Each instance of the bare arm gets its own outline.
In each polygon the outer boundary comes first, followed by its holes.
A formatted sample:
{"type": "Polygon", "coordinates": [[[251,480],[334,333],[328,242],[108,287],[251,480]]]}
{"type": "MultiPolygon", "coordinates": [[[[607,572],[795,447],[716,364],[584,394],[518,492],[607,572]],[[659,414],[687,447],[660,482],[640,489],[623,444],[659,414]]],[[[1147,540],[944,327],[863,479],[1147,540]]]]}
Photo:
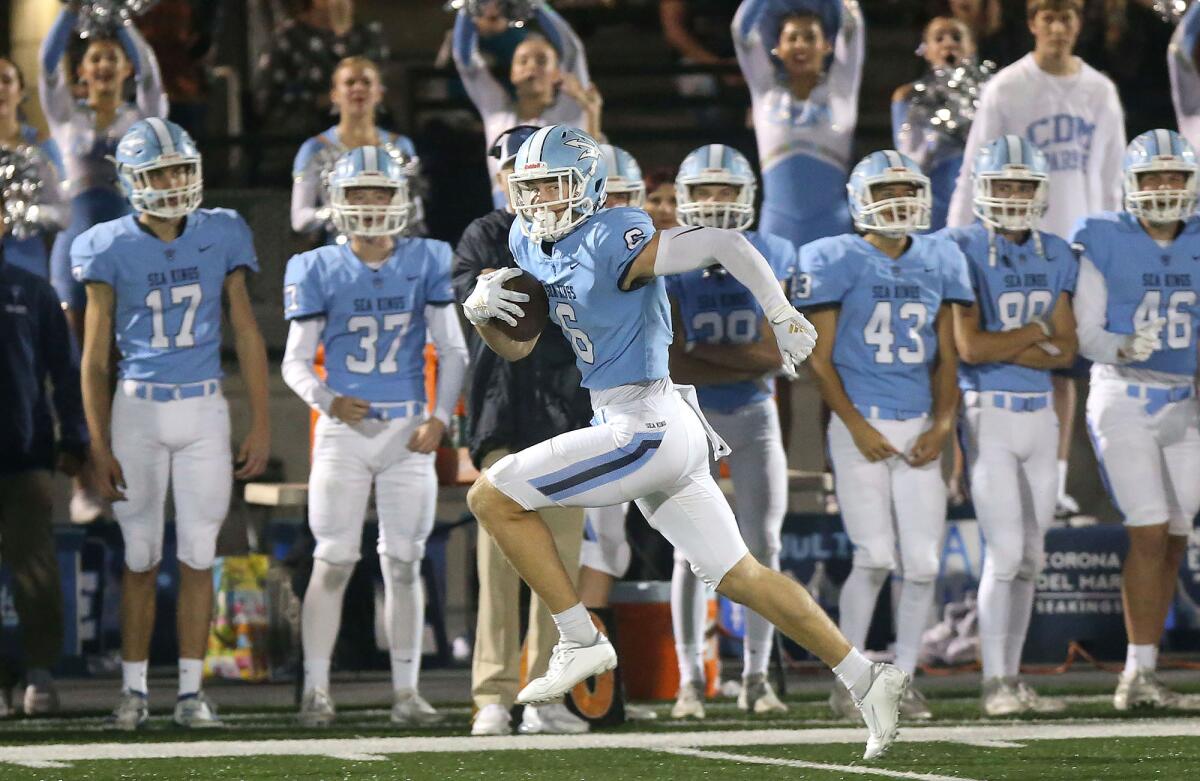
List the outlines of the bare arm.
{"type": "Polygon", "coordinates": [[[954,340],[954,322],[951,310],[952,304],[943,304],[939,311],[936,326],[938,337],[938,353],[931,375],[931,388],[933,401],[931,426],[920,435],[907,455],[910,466],[920,467],[930,463],[939,457],[953,429],[960,396],[957,381],[957,356],[954,340]]]}
{"type": "Polygon", "coordinates": [[[1069,367],[1075,362],[1079,347],[1074,314],[1070,294],[1062,292],[1052,314],[1051,320],[1054,336],[1047,341],[1059,351],[1060,355],[1052,355],[1037,345],[1025,349],[1012,362],[1018,365],[1036,369],[1050,370],[1069,367]]]}
{"type": "Polygon", "coordinates": [[[270,452],[270,428],[268,398],[268,365],[265,345],[254,316],[246,286],[246,271],[240,267],[226,277],[224,288],[240,371],[245,381],[251,413],[251,428],[238,454],[237,461],[241,466],[234,474],[239,480],[258,476],[265,469],[270,452]]]}
{"type": "Polygon", "coordinates": [[[773,331],[764,319],[760,319],[760,338],[756,341],[739,344],[696,344],[691,351],[692,355],[706,362],[741,371],[753,373],[757,377],[777,371],[782,367],[782,358],[779,353],[773,331]]]}
{"type": "Polygon", "coordinates": [[[668,44],[682,56],[700,64],[715,64],[721,62],[721,58],[707,49],[690,31],[687,24],[687,7],[684,0],[659,0],[659,15],[664,37],[668,44]]]}
{"type": "Polygon", "coordinates": [[[86,286],[87,304],[85,319],[85,337],[82,364],[82,391],[84,410],[91,441],[92,460],[100,492],[110,500],[124,499],[125,482],[122,471],[111,450],[111,421],[112,399],[111,357],[115,295],[113,288],[105,283],[88,282],[86,286]]]}
{"type": "Polygon", "coordinates": [[[1030,323],[1020,328],[1007,331],[991,332],[984,330],[980,322],[978,304],[967,305],[955,303],[953,307],[953,342],[964,362],[972,365],[1002,362],[1012,362],[1027,349],[1047,339],[1037,324],[1030,323]]]}

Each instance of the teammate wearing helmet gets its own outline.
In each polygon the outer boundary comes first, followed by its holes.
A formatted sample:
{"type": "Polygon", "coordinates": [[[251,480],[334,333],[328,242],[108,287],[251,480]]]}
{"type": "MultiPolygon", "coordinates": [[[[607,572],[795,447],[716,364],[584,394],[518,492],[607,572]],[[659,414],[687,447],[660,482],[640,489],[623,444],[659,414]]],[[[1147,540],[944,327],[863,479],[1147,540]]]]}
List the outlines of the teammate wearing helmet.
{"type": "Polygon", "coordinates": [[[1123,612],[1129,642],[1126,665],[1113,697],[1118,711],[1140,706],[1179,707],[1194,703],[1167,688],[1155,676],[1157,652],[1193,521],[1200,508],[1200,411],[1193,387],[1197,370],[1197,302],[1200,297],[1200,275],[1194,267],[1200,252],[1200,219],[1195,215],[1198,166],[1193,147],[1174,131],[1161,129],[1144,132],[1129,144],[1124,159],[1124,211],[1103,213],[1081,220],[1072,239],[1081,260],[1076,299],[1080,353],[1093,361],[1086,414],[1093,444],[1113,500],[1122,513],[1130,542],[1122,573],[1123,612]]]}
{"type": "MultiPolygon", "coordinates": [[[[854,548],[853,567],[840,595],[840,627],[850,643],[863,646],[880,589],[897,567],[897,543],[903,578],[898,607],[896,667],[911,676],[916,668],[922,634],[930,619],[946,513],[946,492],[940,469],[940,455],[953,429],[959,399],[951,304],[974,302],[965,259],[954,242],[918,234],[929,227],[931,200],[929,180],[912,160],[892,150],[871,153],[853,168],[848,185],[849,207],[858,233],[818,240],[801,248],[799,274],[792,288],[793,300],[811,316],[820,337],[810,363],[822,395],[832,411],[828,442],[844,524],[854,548]]],[[[923,697],[910,686],[900,709],[904,716],[927,719],[931,715],[923,697]]],[[[830,705],[839,716],[854,717],[849,699],[835,686],[830,705]]]]}
{"type": "Polygon", "coordinates": [[[627,206],[642,209],[646,203],[646,188],[641,169],[636,159],[624,149],[607,144],[601,144],[600,148],[609,174],[607,182],[607,196],[604,206],[608,208],[627,206]]]}
{"type": "MultiPolygon", "coordinates": [[[[700,408],[715,430],[732,448],[728,461],[736,495],[736,518],[751,555],[771,569],[779,569],[780,535],[787,504],[787,465],[773,393],[773,375],[782,367],[773,333],[749,290],[718,265],[666,278],[671,300],[674,338],[669,359],[673,379],[696,385],[700,408]]],[[[754,222],[755,175],[746,157],[731,147],[713,143],[692,151],[681,163],[676,180],[677,217],[683,225],[737,230],[765,257],[781,284],[795,273],[796,249],[788,240],[748,229],[754,222]]],[[[703,639],[707,617],[705,588],[680,549],[676,548],[672,585],[672,614],[681,685],[671,716],[704,718],[703,639]]],[[[737,703],[741,709],[757,713],[787,711],[765,678],[774,631],[768,620],[748,610],[743,648],[743,687],[737,703]]]]}
{"type": "Polygon", "coordinates": [[[299,719],[306,726],[328,726],[336,716],[329,683],[330,662],[340,624],[343,595],[358,558],[368,499],[374,486],[379,522],[378,550],[385,589],[385,618],[393,679],[392,723],[425,725],[441,717],[418,693],[425,600],[419,569],[434,521],[437,487],[433,456],[448,425],[464,379],[467,356],[450,289],[451,248],[442,241],[400,237],[414,212],[409,182],[399,162],[382,146],[365,146],[342,155],[330,176],[328,200],[334,225],[350,242],[321,247],[289,259],[284,284],[284,315],[291,323],[282,371],[285,381],[305,402],[321,413],[316,426],[309,483],[309,520],[316,542],[313,571],[303,603],[304,691],[299,719]],[[423,352],[428,330],[440,356],[436,400],[425,399],[423,352]],[[319,378],[312,365],[319,344],[324,347],[326,376],[319,378]]]}
{"type": "Polygon", "coordinates": [[[243,218],[228,209],[199,209],[203,193],[200,155],[188,134],[176,124],[153,117],[134,124],[116,146],[116,169],[134,214],[94,226],[77,237],[71,248],[72,272],[87,288],[87,318],[82,371],[83,398],[92,442],[92,459],[100,490],[110,500],[124,540],[125,560],[121,597],[123,689],[110,723],[121,729],[135,729],[147,721],[147,660],[154,621],[157,573],[162,551],[167,483],[172,484],[179,569],[179,694],[173,718],[181,726],[198,727],[218,724],[215,709],[199,688],[212,610],[212,567],[217,536],[229,506],[233,475],[244,481],[262,472],[270,452],[266,353],[247,293],[247,273],[258,269],[251,233],[243,218]],[[229,314],[235,348],[249,398],[251,426],[236,459],[241,466],[232,474],[229,411],[221,390],[220,343],[223,298],[229,314]],[[120,358],[115,386],[108,362],[114,335],[120,358]]]}
{"type": "Polygon", "coordinates": [[[1040,696],[1019,677],[1021,656],[1032,612],[1036,580],[1042,566],[1044,534],[1053,520],[1057,493],[1056,466],[1058,423],[1053,410],[1050,370],[1073,364],[1077,346],[1071,302],[1079,265],[1065,240],[1037,229],[1047,204],[1049,167],[1044,154],[1022,137],[1007,134],[981,147],[973,166],[975,224],[943,231],[940,235],[955,241],[966,256],[977,304],[954,307],[955,337],[960,358],[959,383],[964,399],[961,429],[974,503],[987,548],[978,594],[978,615],[983,673],[981,708],[987,716],[1061,711],[1064,702],[1040,696]]]}
{"type": "MultiPolygon", "coordinates": [[[[468,494],[469,506],[531,588],[547,603],[561,634],[546,675],[529,683],[518,696],[518,702],[538,702],[559,696],[584,678],[614,667],[617,657],[610,643],[593,625],[553,547],[553,541],[536,511],[555,506],[604,506],[635,500],[646,519],[685,555],[702,579],[721,593],[754,609],[831,666],[859,704],[870,731],[865,758],[878,757],[893,743],[898,725],[897,707],[908,677],[891,665],[873,665],[849,644],[800,584],[764,566],[748,553],[731,511],[711,475],[709,453],[721,458],[730,450],[702,416],[692,387],[673,385],[666,365],[672,330],[664,278],[718,263],[746,287],[765,312],[787,371],[809,356],[814,343],[811,326],[788,302],[773,270],[759,252],[738,232],[698,226],[656,231],[644,211],[627,208],[601,209],[605,199],[606,168],[596,141],[578,129],[557,125],[541,129],[522,144],[509,185],[516,216],[509,246],[522,270],[540,280],[548,295],[550,317],[573,345],[584,385],[593,394],[594,426],[558,436],[501,460],[482,474],[468,494]]],[[[526,295],[502,287],[517,271],[503,270],[481,276],[463,311],[491,347],[508,360],[519,360],[537,341],[514,342],[491,321],[516,322],[526,295]]]]}

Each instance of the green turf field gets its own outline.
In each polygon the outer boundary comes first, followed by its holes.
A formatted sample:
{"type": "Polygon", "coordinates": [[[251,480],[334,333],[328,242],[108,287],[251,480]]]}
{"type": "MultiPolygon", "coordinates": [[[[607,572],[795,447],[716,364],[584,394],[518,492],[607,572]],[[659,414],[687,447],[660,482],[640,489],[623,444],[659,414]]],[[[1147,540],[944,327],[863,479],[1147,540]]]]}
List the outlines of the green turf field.
{"type": "Polygon", "coordinates": [[[950,692],[930,701],[938,718],[927,726],[905,726],[899,741],[884,761],[868,764],[860,760],[866,728],[830,720],[821,701],[790,698],[791,713],[777,718],[747,718],[728,701],[711,702],[704,723],[670,721],[665,704],[658,707],[659,718],[585,736],[526,736],[475,738],[467,736],[469,709],[446,705],[447,723],[434,729],[399,731],[387,724],[387,710],[345,710],[330,730],[305,730],[293,725],[291,712],[242,710],[224,714],[228,729],[191,731],[175,728],[161,715],[141,732],[130,734],[105,731],[100,713],[77,719],[8,720],[0,723],[0,780],[59,779],[431,779],[763,779],[907,779],[971,781],[1021,779],[1131,781],[1135,779],[1200,779],[1200,718],[1180,712],[1118,716],[1111,708],[1108,691],[1075,689],[1068,714],[1052,719],[979,719],[974,691],[950,692]]]}

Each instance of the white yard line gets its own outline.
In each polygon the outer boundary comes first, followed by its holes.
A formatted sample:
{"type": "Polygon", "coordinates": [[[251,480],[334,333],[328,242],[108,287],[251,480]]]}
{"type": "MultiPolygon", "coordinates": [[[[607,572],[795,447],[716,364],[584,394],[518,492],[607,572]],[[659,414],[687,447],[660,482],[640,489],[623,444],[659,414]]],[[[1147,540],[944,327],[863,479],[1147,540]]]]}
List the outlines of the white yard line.
{"type": "Polygon", "coordinates": [[[890,770],[868,766],[835,764],[722,752],[685,748],[661,748],[661,753],[714,760],[730,761],[745,764],[769,765],[804,769],[834,771],[848,774],[922,781],[977,781],[963,777],[890,770]]]}
{"type": "MultiPolygon", "coordinates": [[[[273,740],[225,740],[21,745],[0,747],[0,762],[29,766],[33,763],[158,758],[189,758],[246,756],[299,756],[360,757],[412,753],[453,753],[527,750],[700,748],[770,745],[809,745],[863,743],[866,737],[865,728],[825,728],[817,729],[770,729],[669,733],[599,733],[560,736],[542,735],[482,737],[419,737],[273,740]]],[[[1106,738],[1200,736],[1200,719],[1165,719],[1161,720],[996,723],[953,727],[905,727],[900,735],[903,742],[951,742],[973,744],[981,740],[1012,742],[1063,739],[1101,739],[1106,738]]]]}

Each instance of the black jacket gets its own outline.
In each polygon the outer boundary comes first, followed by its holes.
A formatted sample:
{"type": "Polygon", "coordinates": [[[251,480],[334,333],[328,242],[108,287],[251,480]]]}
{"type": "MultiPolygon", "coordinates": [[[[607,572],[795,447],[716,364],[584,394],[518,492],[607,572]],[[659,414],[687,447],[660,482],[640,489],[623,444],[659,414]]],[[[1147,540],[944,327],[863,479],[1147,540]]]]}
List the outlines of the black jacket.
{"type": "MultiPolygon", "coordinates": [[[[530,355],[518,362],[510,363],[493,352],[471,327],[467,332],[472,371],[467,390],[467,444],[473,461],[478,468],[486,453],[501,448],[515,452],[567,431],[587,426],[592,414],[589,395],[580,385],[581,375],[576,367],[574,353],[559,330],[549,324],[530,355]]],[[[508,248],[508,235],[515,216],[502,208],[475,220],[464,231],[454,253],[453,283],[457,299],[462,304],[474,289],[476,278],[483,270],[517,266],[508,248]]]]}
{"type": "Polygon", "coordinates": [[[37,469],[53,469],[55,461],[55,432],[46,380],[53,386],[53,403],[60,429],[60,447],[80,457],[84,456],[89,439],[82,407],[78,349],[69,334],[67,322],[53,288],[40,277],[5,262],[0,249],[0,474],[37,469]]]}

